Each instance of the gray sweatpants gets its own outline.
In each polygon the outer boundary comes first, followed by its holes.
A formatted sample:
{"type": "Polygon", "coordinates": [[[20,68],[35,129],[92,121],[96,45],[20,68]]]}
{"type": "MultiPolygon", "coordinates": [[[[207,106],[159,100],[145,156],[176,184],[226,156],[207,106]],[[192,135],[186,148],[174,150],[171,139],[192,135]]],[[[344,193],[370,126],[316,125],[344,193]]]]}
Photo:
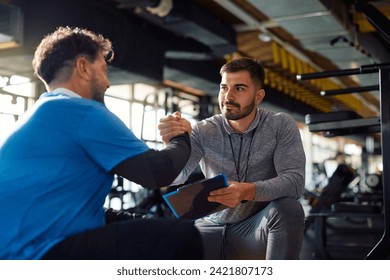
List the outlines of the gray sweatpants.
{"type": "Polygon", "coordinates": [[[205,259],[255,259],[278,260],[298,259],[302,245],[304,232],[304,213],[301,203],[295,199],[286,197],[271,201],[267,206],[257,213],[244,221],[232,224],[228,224],[224,225],[216,224],[204,219],[199,219],[195,221],[195,225],[199,230],[203,240],[205,259]]]}

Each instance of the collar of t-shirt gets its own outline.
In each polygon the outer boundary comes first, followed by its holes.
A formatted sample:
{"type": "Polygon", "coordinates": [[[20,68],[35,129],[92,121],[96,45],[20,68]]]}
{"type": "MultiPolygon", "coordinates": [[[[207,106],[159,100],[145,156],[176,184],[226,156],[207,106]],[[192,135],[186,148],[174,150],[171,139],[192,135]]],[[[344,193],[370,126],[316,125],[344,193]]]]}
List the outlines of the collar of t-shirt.
{"type": "Polygon", "coordinates": [[[82,98],[81,96],[74,92],[68,89],[64,88],[60,88],[62,87],[58,88],[57,88],[52,91],[52,93],[59,93],[69,96],[69,97],[82,98]]]}

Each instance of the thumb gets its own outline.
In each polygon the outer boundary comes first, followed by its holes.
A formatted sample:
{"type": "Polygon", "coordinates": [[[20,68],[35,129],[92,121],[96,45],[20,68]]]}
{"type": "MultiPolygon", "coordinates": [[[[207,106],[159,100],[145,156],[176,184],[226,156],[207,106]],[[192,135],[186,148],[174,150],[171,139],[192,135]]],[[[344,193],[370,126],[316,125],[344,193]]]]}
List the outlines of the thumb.
{"type": "Polygon", "coordinates": [[[175,116],[177,120],[181,119],[181,113],[178,111],[177,111],[173,113],[173,116],[175,116]]]}

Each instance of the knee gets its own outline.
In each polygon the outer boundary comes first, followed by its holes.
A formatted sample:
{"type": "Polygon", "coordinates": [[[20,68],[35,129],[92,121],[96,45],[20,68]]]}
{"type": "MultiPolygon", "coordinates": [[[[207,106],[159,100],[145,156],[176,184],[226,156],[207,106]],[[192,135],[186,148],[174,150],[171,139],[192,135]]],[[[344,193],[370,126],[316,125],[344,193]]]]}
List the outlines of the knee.
{"type": "Polygon", "coordinates": [[[285,218],[290,221],[294,221],[300,224],[302,223],[303,225],[305,219],[304,212],[303,208],[301,204],[297,199],[289,197],[284,197],[275,200],[271,202],[269,206],[270,208],[270,213],[277,216],[285,218]]]}

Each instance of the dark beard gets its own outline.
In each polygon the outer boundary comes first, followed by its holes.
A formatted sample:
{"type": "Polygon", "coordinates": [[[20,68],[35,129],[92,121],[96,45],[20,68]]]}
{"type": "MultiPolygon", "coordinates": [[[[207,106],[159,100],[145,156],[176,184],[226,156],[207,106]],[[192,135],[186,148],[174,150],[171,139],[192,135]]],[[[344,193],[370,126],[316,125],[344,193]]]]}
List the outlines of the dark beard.
{"type": "Polygon", "coordinates": [[[104,100],[105,92],[100,89],[97,81],[95,77],[91,86],[92,86],[92,99],[101,103],[105,104],[104,100]]]}
{"type": "Polygon", "coordinates": [[[92,99],[101,103],[105,104],[104,99],[104,92],[103,94],[97,91],[94,91],[92,94],[92,99]]]}
{"type": "Polygon", "coordinates": [[[224,113],[223,114],[226,119],[231,120],[238,120],[243,118],[247,116],[253,111],[256,106],[256,104],[254,100],[252,103],[245,107],[241,110],[241,106],[240,105],[236,103],[230,102],[225,103],[225,104],[229,104],[235,106],[239,109],[239,112],[235,113],[236,112],[230,111],[225,109],[224,113]]]}

